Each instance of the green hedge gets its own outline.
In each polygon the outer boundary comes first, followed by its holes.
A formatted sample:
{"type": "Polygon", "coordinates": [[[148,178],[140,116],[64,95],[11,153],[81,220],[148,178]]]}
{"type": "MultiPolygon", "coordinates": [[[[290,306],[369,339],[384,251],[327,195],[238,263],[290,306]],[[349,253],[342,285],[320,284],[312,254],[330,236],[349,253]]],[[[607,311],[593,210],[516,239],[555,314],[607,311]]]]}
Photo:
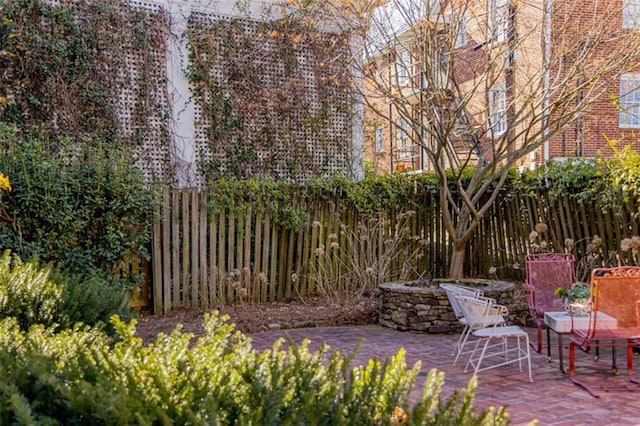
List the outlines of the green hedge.
{"type": "Polygon", "coordinates": [[[34,325],[39,324],[58,329],[71,328],[79,323],[94,326],[106,327],[106,331],[113,333],[110,323],[110,317],[115,313],[126,319],[130,318],[132,313],[129,307],[129,298],[127,292],[120,286],[114,286],[98,276],[73,276],[57,271],[53,271],[51,266],[40,266],[38,261],[23,262],[7,250],[0,258],[0,319],[14,317],[23,331],[34,325]]]}
{"type": "Polygon", "coordinates": [[[124,283],[140,282],[141,277],[126,274],[132,263],[140,262],[140,257],[148,257],[153,213],[153,195],[143,184],[141,173],[131,165],[124,153],[112,149],[94,148],[74,153],[71,147],[49,147],[46,141],[19,138],[12,129],[0,124],[0,171],[10,179],[12,190],[3,194],[0,204],[0,250],[9,249],[26,260],[37,256],[43,262],[55,262],[57,267],[73,274],[109,276],[124,283]]]}
{"type": "Polygon", "coordinates": [[[354,425],[403,424],[504,424],[508,418],[502,409],[474,413],[472,401],[476,382],[472,379],[467,389],[458,391],[446,402],[439,397],[445,374],[432,370],[428,375],[421,400],[410,408],[409,400],[420,366],[407,367],[403,350],[385,362],[370,360],[365,366],[351,367],[352,356],[330,351],[325,347],[310,353],[307,340],[299,346],[290,341],[287,350],[282,349],[282,339],[269,350],[259,352],[252,349],[250,340],[215,313],[205,316],[205,335],[197,339],[177,328],[169,335],[159,334],[155,341],[145,345],[135,334],[135,320],[128,323],[114,315],[109,322],[115,333],[107,334],[103,327],[92,327],[85,324],[101,324],[100,318],[109,308],[93,302],[104,300],[105,286],[89,286],[97,292],[81,297],[79,280],[52,278],[48,267],[40,267],[36,261],[24,263],[7,251],[0,259],[0,424],[61,425],[90,424],[109,425],[194,424],[269,424],[354,425]]]}
{"type": "Polygon", "coordinates": [[[40,325],[22,332],[14,318],[0,321],[0,424],[108,424],[113,425],[189,424],[198,425],[227,424],[363,425],[406,424],[506,424],[507,418],[503,409],[491,409],[475,415],[473,405],[475,380],[444,402],[439,395],[445,376],[433,369],[428,375],[421,399],[416,405],[409,407],[409,395],[414,386],[419,364],[408,369],[402,351],[384,363],[373,359],[363,366],[349,366],[351,357],[324,348],[310,353],[306,342],[282,350],[282,339],[269,350],[261,352],[252,349],[250,341],[214,313],[205,319],[206,334],[194,342],[193,335],[176,330],[169,335],[161,335],[146,347],[134,334],[134,324],[127,325],[116,318],[112,319],[119,335],[114,339],[95,329],[79,328],[55,334],[40,325]]]}

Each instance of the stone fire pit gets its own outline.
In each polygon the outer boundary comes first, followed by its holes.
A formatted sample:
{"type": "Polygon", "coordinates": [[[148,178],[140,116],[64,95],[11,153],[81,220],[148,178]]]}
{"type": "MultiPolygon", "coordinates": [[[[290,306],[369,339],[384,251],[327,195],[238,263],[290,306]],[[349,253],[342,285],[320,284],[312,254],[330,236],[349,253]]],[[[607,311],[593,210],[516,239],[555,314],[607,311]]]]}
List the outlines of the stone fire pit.
{"type": "Polygon", "coordinates": [[[460,332],[463,328],[457,321],[450,305],[445,291],[439,288],[440,283],[458,284],[481,289],[485,296],[496,299],[497,303],[504,305],[509,309],[509,322],[519,324],[523,323],[527,313],[527,306],[521,291],[516,291],[516,284],[503,281],[479,279],[434,279],[429,281],[423,280],[385,283],[379,286],[380,298],[380,304],[379,323],[384,326],[403,331],[414,331],[430,333],[439,333],[460,332]]]}

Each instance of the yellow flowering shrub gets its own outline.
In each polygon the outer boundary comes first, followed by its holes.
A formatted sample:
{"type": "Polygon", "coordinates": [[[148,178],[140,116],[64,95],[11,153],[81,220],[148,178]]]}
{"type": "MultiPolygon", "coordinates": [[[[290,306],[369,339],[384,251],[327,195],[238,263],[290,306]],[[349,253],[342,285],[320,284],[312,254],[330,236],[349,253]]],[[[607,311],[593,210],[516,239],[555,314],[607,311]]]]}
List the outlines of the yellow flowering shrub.
{"type": "Polygon", "coordinates": [[[10,183],[9,178],[1,173],[0,174],[0,190],[6,190],[7,192],[11,191],[11,187],[10,183]]]}

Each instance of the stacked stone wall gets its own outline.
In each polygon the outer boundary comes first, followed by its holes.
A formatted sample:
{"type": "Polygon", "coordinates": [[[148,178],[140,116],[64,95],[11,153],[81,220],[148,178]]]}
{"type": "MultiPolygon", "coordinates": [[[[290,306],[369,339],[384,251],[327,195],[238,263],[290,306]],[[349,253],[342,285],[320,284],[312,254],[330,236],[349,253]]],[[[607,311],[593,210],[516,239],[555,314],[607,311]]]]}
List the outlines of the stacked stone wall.
{"type": "MultiPolygon", "coordinates": [[[[379,300],[380,306],[379,321],[381,325],[401,331],[412,331],[428,333],[454,333],[461,332],[463,327],[458,321],[450,305],[446,292],[435,284],[428,286],[419,286],[404,282],[394,282],[381,285],[379,289],[379,300]]],[[[529,317],[525,291],[521,283],[511,283],[495,281],[473,280],[473,282],[465,282],[459,284],[467,286],[479,285],[485,296],[496,299],[497,303],[507,307],[509,311],[508,320],[510,324],[526,325],[529,317]]]]}

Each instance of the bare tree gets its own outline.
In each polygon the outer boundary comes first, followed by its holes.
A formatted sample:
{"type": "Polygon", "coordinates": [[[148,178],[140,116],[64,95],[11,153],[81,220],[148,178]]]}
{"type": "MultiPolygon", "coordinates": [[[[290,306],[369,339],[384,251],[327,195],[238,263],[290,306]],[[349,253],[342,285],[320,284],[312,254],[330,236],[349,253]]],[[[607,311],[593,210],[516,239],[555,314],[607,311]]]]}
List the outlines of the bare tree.
{"type": "Polygon", "coordinates": [[[640,45],[639,32],[622,28],[623,12],[621,2],[572,0],[557,1],[545,0],[394,0],[386,1],[348,0],[329,0],[319,2],[307,1],[296,6],[334,24],[350,34],[354,43],[352,56],[341,58],[361,79],[355,87],[365,104],[366,111],[391,125],[391,131],[398,140],[393,152],[418,154],[424,158],[425,168],[433,170],[439,179],[441,208],[451,245],[450,277],[461,277],[468,241],[497,198],[510,170],[522,165],[528,154],[548,148],[548,143],[571,125],[579,129],[581,121],[598,105],[611,104],[610,98],[619,95],[620,74],[634,68],[640,45]]]}

